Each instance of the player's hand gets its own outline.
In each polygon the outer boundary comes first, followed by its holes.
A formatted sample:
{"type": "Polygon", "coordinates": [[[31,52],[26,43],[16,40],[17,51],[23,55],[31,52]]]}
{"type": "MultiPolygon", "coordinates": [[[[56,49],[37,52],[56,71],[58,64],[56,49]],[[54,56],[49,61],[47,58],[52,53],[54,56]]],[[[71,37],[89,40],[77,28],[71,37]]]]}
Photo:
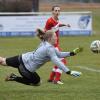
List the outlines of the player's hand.
{"type": "Polygon", "coordinates": [[[68,27],[71,27],[70,24],[65,25],[68,27]]]}
{"type": "Polygon", "coordinates": [[[68,26],[65,24],[59,24],[59,27],[68,26]]]}
{"type": "Polygon", "coordinates": [[[72,52],[74,52],[76,54],[83,51],[83,48],[81,47],[77,47],[79,48],[75,48],[72,52]]]}
{"type": "Polygon", "coordinates": [[[62,26],[71,27],[70,24],[65,25],[67,24],[59,24],[59,27],[64,27],[62,26]]]}
{"type": "Polygon", "coordinates": [[[70,52],[70,56],[73,56],[77,54],[78,53],[83,51],[83,48],[81,47],[77,47],[79,48],[76,48],[72,51],[70,52]]]}
{"type": "Polygon", "coordinates": [[[71,71],[71,73],[70,74],[75,77],[79,77],[82,73],[77,71],[71,71]]]}

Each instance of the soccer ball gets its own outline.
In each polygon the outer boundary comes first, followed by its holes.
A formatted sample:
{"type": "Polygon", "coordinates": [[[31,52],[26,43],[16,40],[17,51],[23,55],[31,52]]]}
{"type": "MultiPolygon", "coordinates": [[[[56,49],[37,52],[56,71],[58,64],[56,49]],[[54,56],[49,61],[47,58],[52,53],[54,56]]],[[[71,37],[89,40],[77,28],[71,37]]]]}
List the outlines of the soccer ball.
{"type": "Polygon", "coordinates": [[[94,42],[93,40],[90,46],[91,51],[94,53],[100,53],[100,40],[95,40],[94,42]]]}

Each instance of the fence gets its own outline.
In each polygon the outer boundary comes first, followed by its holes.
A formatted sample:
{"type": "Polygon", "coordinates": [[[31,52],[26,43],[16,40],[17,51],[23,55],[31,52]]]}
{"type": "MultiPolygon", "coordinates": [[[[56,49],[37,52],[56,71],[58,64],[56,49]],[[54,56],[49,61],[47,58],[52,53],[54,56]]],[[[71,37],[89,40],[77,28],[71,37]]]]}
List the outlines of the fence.
{"type": "MultiPolygon", "coordinates": [[[[35,34],[35,30],[38,28],[44,28],[46,20],[51,16],[51,13],[49,12],[43,12],[39,13],[0,13],[0,36],[34,36],[35,34]]],[[[60,19],[62,23],[69,24],[71,25],[71,28],[64,27],[59,29],[60,30],[60,34],[61,36],[70,35],[91,35],[92,33],[92,19],[91,12],[61,12],[61,16],[58,18],[60,19]]]]}

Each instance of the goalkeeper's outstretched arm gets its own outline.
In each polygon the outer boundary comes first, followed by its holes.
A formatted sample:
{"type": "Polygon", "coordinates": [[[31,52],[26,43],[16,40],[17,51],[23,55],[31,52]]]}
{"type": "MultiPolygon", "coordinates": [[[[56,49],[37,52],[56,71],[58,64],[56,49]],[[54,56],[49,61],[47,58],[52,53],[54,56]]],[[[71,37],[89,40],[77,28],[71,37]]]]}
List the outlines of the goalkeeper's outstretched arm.
{"type": "Polygon", "coordinates": [[[56,50],[56,53],[59,58],[63,58],[76,55],[77,53],[78,55],[78,53],[83,51],[83,48],[81,47],[77,47],[79,48],[76,48],[70,52],[61,52],[58,50],[56,50]]]}
{"type": "MultiPolygon", "coordinates": [[[[81,75],[81,72],[75,71],[71,71],[68,67],[63,64],[56,54],[55,50],[53,48],[49,48],[48,51],[48,55],[49,55],[52,62],[65,72],[65,73],[75,77],[77,77],[81,75]]],[[[70,54],[70,53],[69,52],[69,54],[70,54]]]]}

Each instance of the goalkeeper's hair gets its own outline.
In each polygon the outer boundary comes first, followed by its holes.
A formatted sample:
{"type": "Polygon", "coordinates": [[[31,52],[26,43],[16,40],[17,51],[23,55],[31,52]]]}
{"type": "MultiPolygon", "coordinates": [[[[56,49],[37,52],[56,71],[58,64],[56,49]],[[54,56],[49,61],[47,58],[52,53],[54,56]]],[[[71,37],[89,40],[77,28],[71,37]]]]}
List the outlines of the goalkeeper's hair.
{"type": "Polygon", "coordinates": [[[40,40],[44,41],[48,41],[51,37],[52,39],[52,37],[55,33],[53,32],[55,31],[49,30],[45,32],[43,30],[39,29],[37,29],[37,36],[38,36],[40,40]]]}
{"type": "Polygon", "coordinates": [[[44,38],[45,32],[43,30],[39,29],[37,29],[36,33],[37,31],[37,36],[40,40],[44,40],[44,38]]]}
{"type": "Polygon", "coordinates": [[[52,38],[55,33],[53,32],[55,31],[49,30],[45,32],[47,33],[44,35],[44,41],[47,41],[52,38]]]}

